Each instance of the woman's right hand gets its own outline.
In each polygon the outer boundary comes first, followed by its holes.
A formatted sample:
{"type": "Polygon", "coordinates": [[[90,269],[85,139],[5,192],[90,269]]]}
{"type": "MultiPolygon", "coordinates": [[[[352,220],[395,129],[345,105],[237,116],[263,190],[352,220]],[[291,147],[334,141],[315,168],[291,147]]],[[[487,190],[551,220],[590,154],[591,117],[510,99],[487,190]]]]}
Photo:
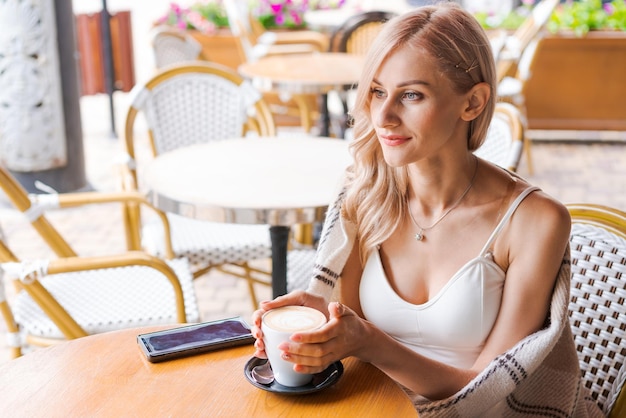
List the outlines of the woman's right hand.
{"type": "Polygon", "coordinates": [[[261,329],[261,322],[263,314],[269,310],[285,306],[306,306],[314,308],[324,313],[328,320],[329,317],[328,305],[324,298],[306,292],[301,290],[297,290],[269,301],[261,301],[259,309],[254,312],[252,316],[252,334],[256,339],[254,356],[260,358],[267,358],[263,341],[263,335],[261,329]]]}

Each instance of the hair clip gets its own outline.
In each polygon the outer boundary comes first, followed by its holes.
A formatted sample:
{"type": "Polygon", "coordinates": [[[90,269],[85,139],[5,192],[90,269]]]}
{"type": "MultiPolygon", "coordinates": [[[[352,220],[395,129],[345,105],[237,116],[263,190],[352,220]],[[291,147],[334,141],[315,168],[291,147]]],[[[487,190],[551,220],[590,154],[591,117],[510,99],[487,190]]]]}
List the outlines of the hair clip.
{"type": "Polygon", "coordinates": [[[464,70],[466,74],[467,73],[468,73],[479,66],[475,58],[467,69],[466,67],[465,69],[461,67],[461,63],[456,64],[455,67],[455,68],[464,70]]]}

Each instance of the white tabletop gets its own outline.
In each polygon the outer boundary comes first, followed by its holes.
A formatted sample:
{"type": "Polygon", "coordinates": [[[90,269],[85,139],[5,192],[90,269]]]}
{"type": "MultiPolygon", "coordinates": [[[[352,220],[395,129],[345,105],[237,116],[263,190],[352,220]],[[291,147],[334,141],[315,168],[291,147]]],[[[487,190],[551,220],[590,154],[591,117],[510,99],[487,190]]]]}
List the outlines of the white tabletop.
{"type": "Polygon", "coordinates": [[[345,169],[352,161],[346,140],[304,136],[293,137],[229,139],[181,148],[158,156],[146,168],[143,174],[143,181],[149,189],[149,198],[160,209],[194,218],[220,222],[280,225],[288,226],[298,223],[308,223],[322,220],[326,207],[331,203],[340,185],[345,169]]]}

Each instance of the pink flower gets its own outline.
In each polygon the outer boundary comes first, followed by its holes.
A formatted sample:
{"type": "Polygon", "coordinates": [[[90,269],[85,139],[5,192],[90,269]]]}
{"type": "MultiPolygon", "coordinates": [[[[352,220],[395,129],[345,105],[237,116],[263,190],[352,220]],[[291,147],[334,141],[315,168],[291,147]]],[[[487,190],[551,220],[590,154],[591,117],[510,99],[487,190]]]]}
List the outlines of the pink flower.
{"type": "Polygon", "coordinates": [[[284,15],[285,14],[279,13],[275,15],[274,22],[275,20],[276,25],[280,26],[284,25],[286,20],[284,15]]]}
{"type": "Polygon", "coordinates": [[[295,25],[299,26],[303,24],[303,18],[301,15],[294,11],[291,11],[291,17],[295,25]]]}

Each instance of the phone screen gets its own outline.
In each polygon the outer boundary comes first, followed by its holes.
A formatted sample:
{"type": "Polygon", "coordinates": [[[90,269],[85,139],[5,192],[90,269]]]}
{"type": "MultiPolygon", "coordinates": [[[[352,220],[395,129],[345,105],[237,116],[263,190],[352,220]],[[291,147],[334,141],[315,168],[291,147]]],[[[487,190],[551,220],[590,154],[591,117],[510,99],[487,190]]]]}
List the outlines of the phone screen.
{"type": "Polygon", "coordinates": [[[240,344],[250,343],[254,341],[249,328],[239,317],[223,320],[210,322],[139,335],[138,341],[150,361],[160,361],[192,354],[204,352],[240,344]]]}

